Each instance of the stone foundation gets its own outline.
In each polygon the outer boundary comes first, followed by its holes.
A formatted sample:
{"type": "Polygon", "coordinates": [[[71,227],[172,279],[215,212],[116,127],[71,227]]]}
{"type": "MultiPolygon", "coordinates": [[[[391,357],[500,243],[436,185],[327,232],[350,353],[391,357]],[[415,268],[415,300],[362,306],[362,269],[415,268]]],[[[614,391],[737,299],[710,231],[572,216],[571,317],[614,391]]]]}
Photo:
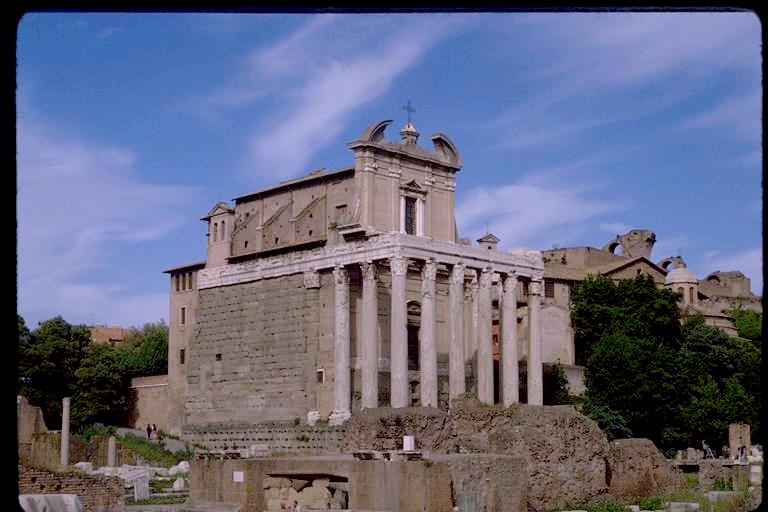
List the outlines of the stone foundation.
{"type": "Polygon", "coordinates": [[[75,494],[80,498],[84,512],[124,512],[124,487],[122,478],[80,474],[73,471],[62,473],[56,473],[43,469],[23,466],[19,475],[19,494],[75,494]]]}
{"type": "Polygon", "coordinates": [[[338,453],[346,428],[342,426],[334,427],[323,424],[312,426],[290,422],[275,421],[255,424],[227,424],[187,425],[183,427],[183,437],[185,441],[203,446],[214,451],[236,451],[246,449],[253,445],[267,445],[271,454],[325,454],[338,453]]]}

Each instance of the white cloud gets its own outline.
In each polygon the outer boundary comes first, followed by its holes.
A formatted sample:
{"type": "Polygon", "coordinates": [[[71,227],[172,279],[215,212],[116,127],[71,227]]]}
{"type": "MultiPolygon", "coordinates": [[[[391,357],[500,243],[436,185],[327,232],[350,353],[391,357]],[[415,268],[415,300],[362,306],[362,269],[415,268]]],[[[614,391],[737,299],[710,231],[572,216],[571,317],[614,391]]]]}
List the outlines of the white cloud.
{"type": "MultiPolygon", "coordinates": [[[[189,187],[147,184],[136,175],[137,157],[130,150],[87,142],[36,119],[29,109],[21,108],[17,129],[18,153],[18,214],[19,308],[22,313],[42,318],[67,312],[76,323],[89,321],[86,315],[99,314],[93,320],[101,323],[114,322],[114,316],[119,310],[118,301],[157,306],[157,301],[117,281],[96,285],[85,284],[91,272],[109,265],[110,255],[118,251],[136,251],[135,242],[154,240],[165,235],[184,220],[181,209],[197,192],[189,187]]],[[[148,316],[147,321],[168,315],[165,309],[148,316]]],[[[139,306],[131,315],[146,310],[146,306],[139,306]]]]}
{"type": "MultiPolygon", "coordinates": [[[[751,93],[735,95],[729,97],[712,106],[709,110],[701,113],[681,122],[680,127],[684,129],[715,127],[726,127],[731,128],[733,137],[752,142],[760,142],[762,133],[761,113],[762,109],[762,91],[754,89],[751,93]]],[[[757,154],[762,153],[758,149],[757,154]]]]}
{"type": "Polygon", "coordinates": [[[705,254],[701,264],[701,269],[697,269],[697,276],[701,277],[705,276],[714,271],[730,271],[739,270],[751,280],[751,286],[752,292],[758,295],[762,295],[763,285],[763,255],[762,248],[752,248],[741,252],[731,253],[724,253],[721,251],[710,251],[705,254]]]}
{"type": "Polygon", "coordinates": [[[267,107],[272,113],[264,115],[262,110],[255,126],[250,129],[241,170],[254,181],[259,181],[266,175],[280,180],[305,171],[311,156],[341,133],[349,116],[358,108],[376,100],[388,91],[397,77],[421,60],[429,49],[460,23],[458,17],[450,15],[420,16],[387,15],[365,16],[317,15],[310,18],[286,37],[269,46],[257,49],[238,61],[240,65],[231,79],[203,97],[196,97],[185,108],[211,122],[226,122],[234,112],[243,113],[243,107],[267,107]]]}
{"type": "Polygon", "coordinates": [[[590,228],[589,221],[599,215],[618,211],[627,208],[624,200],[613,198],[609,201],[589,197],[590,189],[583,186],[568,188],[562,185],[541,183],[534,185],[519,182],[511,185],[488,187],[479,187],[469,191],[457,205],[456,214],[460,235],[476,238],[483,234],[489,221],[488,229],[501,239],[500,245],[504,248],[523,246],[535,247],[566,246],[579,240],[590,228]]]}
{"type": "Polygon", "coordinates": [[[604,222],[599,224],[599,230],[615,235],[621,235],[626,233],[631,230],[631,227],[623,223],[619,222],[607,223],[604,222]]]}

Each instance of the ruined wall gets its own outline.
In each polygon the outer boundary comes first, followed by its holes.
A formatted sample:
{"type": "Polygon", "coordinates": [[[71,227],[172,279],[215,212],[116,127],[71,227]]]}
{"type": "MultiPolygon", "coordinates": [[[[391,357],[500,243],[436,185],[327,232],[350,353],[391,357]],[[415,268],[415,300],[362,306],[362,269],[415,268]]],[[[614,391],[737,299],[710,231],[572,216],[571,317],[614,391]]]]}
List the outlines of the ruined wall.
{"type": "Polygon", "coordinates": [[[19,462],[26,463],[30,460],[32,441],[33,435],[37,433],[46,433],[48,432],[41,409],[38,407],[30,405],[26,398],[19,395],[17,398],[17,432],[18,450],[19,462]]]}
{"type": "MultiPolygon", "coordinates": [[[[58,431],[48,433],[40,433],[33,435],[29,459],[29,464],[36,467],[57,468],[60,464],[61,435],[58,431]]],[[[92,437],[89,443],[83,443],[75,435],[70,435],[69,460],[70,464],[81,462],[91,462],[94,468],[106,466],[108,459],[108,438],[97,436],[92,437]]],[[[118,440],[116,447],[116,466],[125,464],[134,465],[140,461],[140,457],[131,449],[121,445],[118,440]]]]}
{"type": "Polygon", "coordinates": [[[84,512],[121,512],[125,510],[124,501],[124,486],[121,478],[81,474],[75,472],[57,473],[38,468],[23,466],[20,471],[19,478],[19,494],[75,494],[80,498],[84,512]]]}
{"type": "Polygon", "coordinates": [[[686,481],[684,475],[668,461],[653,443],[647,439],[636,438],[616,440],[610,443],[608,458],[608,465],[607,482],[609,486],[609,493],[617,498],[648,497],[686,488],[686,481]]]}
{"type": "Polygon", "coordinates": [[[133,428],[144,430],[147,424],[155,424],[159,430],[168,432],[170,425],[168,420],[169,412],[169,402],[168,375],[158,375],[132,379],[129,391],[129,406],[128,425],[133,428]]]}
{"type": "Polygon", "coordinates": [[[573,331],[571,326],[569,309],[554,305],[544,305],[541,309],[541,330],[542,362],[559,362],[563,364],[573,365],[575,361],[575,352],[573,340],[573,331]]]}
{"type": "Polygon", "coordinates": [[[452,482],[453,500],[460,510],[513,511],[527,511],[527,492],[528,478],[525,460],[518,457],[503,455],[471,454],[456,454],[444,458],[436,456],[435,460],[443,461],[448,465],[452,482]]]}
{"type": "Polygon", "coordinates": [[[724,465],[725,460],[717,459],[706,459],[699,461],[699,480],[698,489],[702,492],[707,492],[713,489],[715,482],[719,480],[730,484],[734,490],[745,490],[749,484],[750,474],[750,465],[724,465]]]}
{"type": "Polygon", "coordinates": [[[187,375],[188,393],[186,404],[186,423],[198,424],[232,422],[283,421],[306,417],[307,411],[314,408],[315,371],[320,320],[317,289],[305,289],[302,273],[236,285],[200,290],[196,314],[197,328],[189,343],[187,375]]]}
{"type": "Polygon", "coordinates": [[[255,424],[236,424],[228,423],[185,426],[183,434],[186,441],[204,446],[210,450],[223,451],[235,451],[245,449],[253,445],[267,445],[270,453],[319,454],[338,453],[344,434],[344,426],[334,427],[323,424],[312,426],[290,422],[263,422],[255,424]]]}

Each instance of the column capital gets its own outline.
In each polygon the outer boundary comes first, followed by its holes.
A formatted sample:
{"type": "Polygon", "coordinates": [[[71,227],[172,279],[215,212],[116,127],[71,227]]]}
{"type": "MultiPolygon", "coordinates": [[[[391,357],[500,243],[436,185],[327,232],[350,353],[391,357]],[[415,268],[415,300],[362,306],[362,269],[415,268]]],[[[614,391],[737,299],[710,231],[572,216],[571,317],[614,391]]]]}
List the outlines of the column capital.
{"type": "Polygon", "coordinates": [[[339,265],[335,266],[333,272],[335,280],[336,285],[349,285],[349,275],[347,269],[343,265],[339,264],[339,265]]]}
{"type": "Polygon", "coordinates": [[[479,284],[480,288],[491,288],[492,284],[493,271],[489,266],[481,270],[479,284]]]}
{"type": "Polygon", "coordinates": [[[362,277],[364,281],[375,281],[377,277],[377,266],[374,262],[370,261],[365,261],[360,263],[362,273],[362,277]]]}
{"type": "Polygon", "coordinates": [[[408,258],[401,256],[396,256],[389,259],[392,274],[400,276],[404,276],[407,274],[408,258]]]}
{"type": "Polygon", "coordinates": [[[436,278],[437,266],[437,262],[432,258],[428,258],[424,263],[422,270],[422,278],[425,282],[427,280],[434,281],[436,278]]]}
{"type": "Polygon", "coordinates": [[[318,272],[315,269],[305,270],[303,275],[304,279],[304,287],[308,289],[313,288],[320,288],[321,284],[320,283],[320,277],[318,272]]]}
{"type": "Polygon", "coordinates": [[[532,278],[529,284],[529,295],[539,296],[541,295],[542,279],[532,278]]]}
{"type": "Polygon", "coordinates": [[[503,289],[505,293],[512,293],[512,294],[516,293],[518,281],[516,273],[509,273],[504,277],[503,282],[503,289]]]}
{"type": "Polygon", "coordinates": [[[464,280],[465,265],[461,262],[454,265],[451,271],[451,284],[463,284],[464,280]]]}

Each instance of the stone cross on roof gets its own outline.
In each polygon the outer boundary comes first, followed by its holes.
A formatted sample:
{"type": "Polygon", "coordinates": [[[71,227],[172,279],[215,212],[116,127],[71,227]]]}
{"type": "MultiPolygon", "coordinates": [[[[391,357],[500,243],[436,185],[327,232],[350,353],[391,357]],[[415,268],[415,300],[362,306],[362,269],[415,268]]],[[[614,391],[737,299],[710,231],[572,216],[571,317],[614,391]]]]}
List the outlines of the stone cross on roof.
{"type": "Polygon", "coordinates": [[[408,124],[411,124],[411,114],[416,111],[413,107],[409,99],[407,103],[407,104],[402,107],[403,109],[404,110],[408,112],[408,124]]]}

